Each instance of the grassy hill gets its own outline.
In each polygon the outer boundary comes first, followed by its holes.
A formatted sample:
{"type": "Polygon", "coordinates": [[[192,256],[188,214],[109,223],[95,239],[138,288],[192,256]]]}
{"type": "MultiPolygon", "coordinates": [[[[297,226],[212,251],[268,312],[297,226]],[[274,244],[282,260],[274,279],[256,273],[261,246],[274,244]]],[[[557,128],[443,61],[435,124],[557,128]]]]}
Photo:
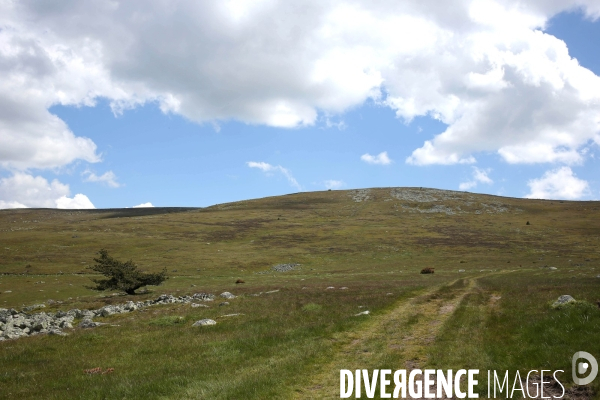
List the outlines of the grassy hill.
{"type": "Polygon", "coordinates": [[[208,398],[339,398],[339,369],[470,368],[503,370],[564,369],[563,381],[570,385],[571,356],[580,349],[600,356],[600,312],[595,302],[600,299],[600,202],[529,200],[420,188],[379,188],[358,190],[303,193],[217,205],[206,208],[171,208],[80,210],[29,209],[0,211],[0,307],[17,308],[46,301],[48,311],[99,307],[110,304],[154,298],[163,293],[179,295],[203,292],[218,294],[226,290],[240,296],[221,308],[216,301],[207,308],[192,308],[188,305],[160,306],[138,312],[107,317],[108,325],[87,330],[76,328],[66,337],[40,336],[0,342],[0,388],[12,398],[86,398],[208,398]],[[134,297],[95,292],[87,288],[93,276],[87,268],[102,247],[117,259],[134,260],[143,270],[157,272],[166,267],[170,280],[134,297]],[[548,304],[565,293],[591,305],[553,311],[548,304]],[[297,262],[301,266],[290,272],[275,272],[272,265],[297,262]],[[217,326],[197,328],[190,325],[199,318],[215,318],[217,326]],[[89,376],[82,370],[97,367],[116,369],[110,374],[89,376]],[[424,267],[436,268],[432,276],[418,273],[424,267]],[[370,315],[354,316],[368,309],[370,315]]]}

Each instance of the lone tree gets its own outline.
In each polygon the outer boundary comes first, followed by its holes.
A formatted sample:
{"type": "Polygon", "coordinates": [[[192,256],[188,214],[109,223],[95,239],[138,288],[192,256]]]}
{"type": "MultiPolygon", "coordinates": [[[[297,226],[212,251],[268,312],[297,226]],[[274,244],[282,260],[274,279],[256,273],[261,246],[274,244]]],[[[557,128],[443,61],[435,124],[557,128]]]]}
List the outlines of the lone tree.
{"type": "Polygon", "coordinates": [[[166,272],[166,267],[161,273],[144,273],[138,270],[136,265],[130,260],[124,263],[115,259],[108,255],[107,249],[101,249],[98,253],[101,257],[93,259],[97,264],[88,268],[100,273],[109,279],[91,279],[97,285],[92,289],[99,290],[105,290],[109,289],[116,290],[123,290],[128,294],[133,295],[138,288],[149,285],[159,285],[167,279],[166,272]]]}

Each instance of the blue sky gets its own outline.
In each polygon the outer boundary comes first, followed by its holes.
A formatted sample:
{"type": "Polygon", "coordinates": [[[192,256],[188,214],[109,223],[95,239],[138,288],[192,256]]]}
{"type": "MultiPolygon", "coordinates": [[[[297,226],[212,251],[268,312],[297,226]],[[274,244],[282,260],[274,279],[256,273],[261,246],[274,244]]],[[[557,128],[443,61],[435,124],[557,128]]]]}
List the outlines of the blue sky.
{"type": "Polygon", "coordinates": [[[556,9],[533,1],[525,7],[514,1],[457,1],[451,18],[445,10],[391,6],[377,9],[365,1],[350,8],[342,3],[323,6],[307,1],[304,13],[290,12],[288,2],[265,1],[251,9],[231,0],[225,10],[216,5],[199,10],[180,1],[165,17],[163,1],[148,7],[132,2],[116,6],[100,1],[74,7],[5,4],[0,21],[0,69],[7,71],[0,80],[0,147],[0,207],[119,208],[146,204],[156,206],[199,206],[304,191],[374,187],[418,186],[520,197],[584,200],[600,198],[599,164],[600,122],[600,58],[600,6],[575,1],[556,9]],[[206,28],[202,17],[228,22],[206,28]],[[280,15],[276,25],[264,27],[266,17],[280,15]],[[135,18],[142,11],[148,14],[141,24],[135,18]]]}

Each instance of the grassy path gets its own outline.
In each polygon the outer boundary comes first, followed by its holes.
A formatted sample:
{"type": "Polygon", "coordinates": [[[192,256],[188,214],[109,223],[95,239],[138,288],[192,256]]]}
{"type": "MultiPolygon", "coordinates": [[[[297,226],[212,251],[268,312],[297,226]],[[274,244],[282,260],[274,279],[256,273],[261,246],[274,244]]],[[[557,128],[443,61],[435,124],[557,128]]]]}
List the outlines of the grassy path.
{"type": "Polygon", "coordinates": [[[342,333],[336,339],[339,343],[339,349],[331,360],[318,367],[308,387],[297,389],[292,397],[296,399],[318,399],[339,398],[339,369],[376,369],[387,368],[394,370],[401,369],[409,370],[423,366],[427,360],[427,349],[429,344],[433,342],[444,323],[453,313],[463,298],[476,288],[476,279],[461,279],[448,284],[428,290],[399,303],[389,312],[378,315],[356,317],[371,319],[360,330],[342,333]]]}

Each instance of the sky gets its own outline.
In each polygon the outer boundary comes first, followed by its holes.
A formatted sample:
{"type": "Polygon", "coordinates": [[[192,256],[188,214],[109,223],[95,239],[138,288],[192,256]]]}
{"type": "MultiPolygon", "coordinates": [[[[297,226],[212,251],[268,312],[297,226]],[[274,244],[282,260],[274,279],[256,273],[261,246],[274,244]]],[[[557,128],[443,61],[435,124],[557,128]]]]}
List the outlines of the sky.
{"type": "Polygon", "coordinates": [[[0,0],[0,208],[95,208],[205,206],[232,201],[310,191],[382,187],[426,187],[522,198],[598,200],[600,195],[600,6],[599,0],[404,0],[309,0],[294,2],[279,0],[206,0],[201,2],[180,0],[66,0],[30,1],[0,0]]]}

